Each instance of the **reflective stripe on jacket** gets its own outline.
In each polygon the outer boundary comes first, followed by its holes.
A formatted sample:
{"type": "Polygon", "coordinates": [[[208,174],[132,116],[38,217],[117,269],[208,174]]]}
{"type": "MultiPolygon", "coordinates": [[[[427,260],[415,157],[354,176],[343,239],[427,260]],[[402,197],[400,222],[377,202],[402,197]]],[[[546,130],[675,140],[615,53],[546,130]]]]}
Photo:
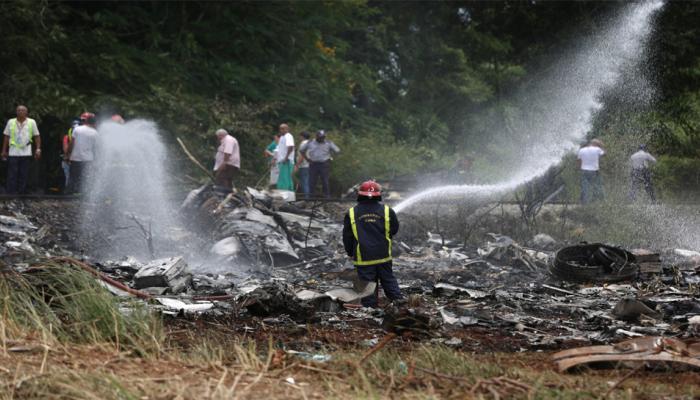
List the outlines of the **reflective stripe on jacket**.
{"type": "Polygon", "coordinates": [[[392,260],[391,252],[392,248],[392,244],[390,223],[390,210],[388,206],[384,204],[383,211],[383,217],[373,212],[362,213],[356,216],[355,206],[348,211],[353,236],[356,242],[356,248],[354,252],[354,264],[361,266],[373,265],[385,263],[392,260]]]}
{"type": "Polygon", "coordinates": [[[18,145],[16,138],[17,132],[20,128],[16,118],[10,119],[10,146],[21,149],[29,145],[33,142],[33,127],[32,120],[28,118],[26,119],[28,126],[27,126],[29,137],[28,142],[22,145],[18,145]]]}

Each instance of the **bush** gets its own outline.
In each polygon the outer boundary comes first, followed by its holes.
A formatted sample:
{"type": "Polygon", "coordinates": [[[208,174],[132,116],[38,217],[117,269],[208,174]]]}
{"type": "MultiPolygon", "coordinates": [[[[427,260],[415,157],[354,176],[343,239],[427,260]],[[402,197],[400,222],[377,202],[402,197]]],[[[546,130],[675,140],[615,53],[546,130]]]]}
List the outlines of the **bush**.
{"type": "Polygon", "coordinates": [[[655,171],[655,180],[656,186],[666,199],[673,199],[682,201],[687,200],[694,200],[700,190],[700,159],[694,158],[667,156],[660,156],[655,171]]]}
{"type": "Polygon", "coordinates": [[[379,134],[369,135],[354,135],[341,133],[330,137],[341,149],[341,153],[334,160],[332,168],[332,187],[344,191],[348,188],[367,179],[389,179],[399,176],[410,175],[434,162],[439,158],[435,150],[421,146],[413,146],[399,142],[388,135],[379,134]]]}

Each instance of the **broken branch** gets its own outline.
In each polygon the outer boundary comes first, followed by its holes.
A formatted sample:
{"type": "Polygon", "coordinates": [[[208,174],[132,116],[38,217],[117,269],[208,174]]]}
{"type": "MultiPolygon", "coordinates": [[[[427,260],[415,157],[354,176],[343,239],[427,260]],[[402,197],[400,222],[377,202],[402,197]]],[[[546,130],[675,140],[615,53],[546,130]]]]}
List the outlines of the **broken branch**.
{"type": "Polygon", "coordinates": [[[179,137],[176,139],[183,151],[192,162],[198,167],[213,181],[214,181],[214,177],[209,170],[202,165],[189,151],[185,145],[179,137]]]}
{"type": "Polygon", "coordinates": [[[378,344],[367,352],[359,362],[360,365],[375,353],[382,349],[384,347],[392,340],[398,336],[396,333],[390,332],[392,333],[387,334],[378,344]]]}
{"type": "Polygon", "coordinates": [[[641,364],[626,374],[620,379],[603,394],[600,398],[602,399],[606,398],[625,381],[628,379],[633,375],[645,367],[645,363],[641,363],[641,364]]]}

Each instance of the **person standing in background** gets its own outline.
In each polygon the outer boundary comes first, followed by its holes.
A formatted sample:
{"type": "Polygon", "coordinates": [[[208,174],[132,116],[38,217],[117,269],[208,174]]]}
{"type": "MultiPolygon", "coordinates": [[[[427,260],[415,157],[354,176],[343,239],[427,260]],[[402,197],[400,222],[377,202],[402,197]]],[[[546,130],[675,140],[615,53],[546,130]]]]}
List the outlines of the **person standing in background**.
{"type": "Polygon", "coordinates": [[[326,139],[326,132],[323,130],[319,130],[316,135],[316,139],[312,141],[307,142],[305,146],[301,148],[301,151],[310,162],[309,173],[310,189],[310,194],[314,193],[317,181],[321,179],[323,194],[326,198],[330,198],[330,193],[329,180],[332,155],[340,152],[340,149],[331,141],[326,139]]]}
{"type": "Polygon", "coordinates": [[[215,172],[215,185],[223,187],[230,190],[233,188],[233,177],[237,174],[240,169],[240,152],[239,145],[236,139],[232,136],[224,129],[217,129],[216,134],[220,144],[217,150],[215,157],[214,174],[215,172]]]}
{"type": "Polygon", "coordinates": [[[27,194],[27,184],[32,153],[32,144],[35,144],[34,157],[38,161],[41,157],[41,141],[40,134],[35,120],[28,117],[28,108],[23,105],[18,105],[16,109],[16,118],[9,119],[5,127],[2,145],[2,159],[8,161],[8,167],[6,191],[9,194],[27,194]]]}
{"type": "Polygon", "coordinates": [[[310,138],[310,134],[306,130],[301,133],[302,140],[300,144],[300,149],[297,156],[297,160],[295,168],[295,171],[298,171],[298,177],[300,182],[301,190],[304,196],[304,198],[308,198],[310,194],[309,179],[309,163],[305,156],[301,151],[301,150],[308,142],[310,138]]]}
{"type": "Polygon", "coordinates": [[[96,124],[96,118],[94,113],[86,112],[80,115],[82,124],[73,130],[72,139],[63,158],[68,161],[70,165],[71,177],[68,193],[74,194],[80,192],[84,181],[88,173],[95,158],[98,134],[95,128],[96,124]]]}
{"type": "Polygon", "coordinates": [[[643,144],[639,146],[639,150],[630,157],[631,168],[631,179],[630,200],[633,201],[636,199],[636,194],[639,186],[643,186],[652,202],[656,201],[652,180],[650,166],[658,161],[647,151],[647,146],[643,144]]]}
{"type": "Polygon", "coordinates": [[[597,139],[593,139],[585,146],[578,151],[578,165],[581,171],[581,203],[586,204],[598,200],[603,200],[604,196],[599,168],[599,160],[605,153],[602,142],[597,139]]]}
{"type": "Polygon", "coordinates": [[[279,170],[279,175],[277,183],[277,189],[289,191],[294,191],[294,186],[292,176],[294,164],[294,140],[293,136],[289,131],[288,124],[284,123],[279,126],[280,137],[277,149],[276,159],[279,170]]]}
{"type": "Polygon", "coordinates": [[[70,166],[69,161],[64,157],[68,152],[70,144],[72,141],[74,129],[80,126],[80,118],[75,118],[72,122],[70,127],[67,132],[62,139],[62,152],[61,165],[64,175],[64,193],[68,189],[70,181],[70,166]]]}
{"type": "Polygon", "coordinates": [[[269,188],[275,187],[279,176],[279,170],[277,166],[276,159],[276,153],[279,140],[279,134],[275,133],[273,136],[273,140],[266,148],[264,152],[264,156],[268,159],[270,171],[269,184],[269,188]]]}

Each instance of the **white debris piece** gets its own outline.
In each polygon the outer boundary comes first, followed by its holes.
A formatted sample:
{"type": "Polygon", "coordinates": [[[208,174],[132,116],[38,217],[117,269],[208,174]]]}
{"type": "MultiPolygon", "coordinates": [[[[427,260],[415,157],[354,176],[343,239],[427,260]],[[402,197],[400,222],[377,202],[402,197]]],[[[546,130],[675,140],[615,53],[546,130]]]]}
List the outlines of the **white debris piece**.
{"type": "Polygon", "coordinates": [[[462,326],[467,326],[474,325],[478,323],[478,319],[470,316],[464,316],[458,317],[453,313],[444,309],[444,307],[440,307],[439,310],[441,316],[444,322],[449,325],[462,326]]]}
{"type": "Polygon", "coordinates": [[[239,253],[241,249],[241,244],[239,239],[235,236],[231,236],[221,240],[214,244],[210,250],[211,253],[222,256],[229,256],[234,255],[239,253]]]}
{"type": "Polygon", "coordinates": [[[246,213],[245,218],[248,220],[262,223],[268,225],[273,228],[275,228],[279,225],[275,221],[273,217],[264,214],[256,208],[249,208],[246,213]]]}
{"type": "Polygon", "coordinates": [[[0,215],[0,232],[13,236],[23,238],[27,236],[27,231],[31,230],[35,230],[38,228],[35,226],[25,218],[17,218],[9,216],[0,215]]]}
{"type": "Polygon", "coordinates": [[[700,252],[695,251],[691,250],[681,249],[674,249],[674,254],[675,254],[682,257],[689,258],[696,257],[700,257],[700,252]]]}
{"type": "Polygon", "coordinates": [[[440,283],[435,284],[434,289],[443,290],[450,292],[464,293],[468,294],[470,298],[478,299],[487,297],[489,294],[486,292],[481,291],[467,288],[458,286],[443,282],[438,282],[440,283]]]}
{"type": "Polygon", "coordinates": [[[155,300],[162,304],[167,309],[178,312],[191,313],[200,313],[210,309],[213,307],[213,303],[208,301],[191,303],[185,303],[184,301],[172,298],[160,297],[156,297],[155,300]]]}
{"type": "Polygon", "coordinates": [[[28,243],[26,239],[25,240],[21,242],[17,241],[9,241],[5,242],[5,247],[16,250],[20,250],[31,254],[35,254],[36,252],[34,248],[28,243]]]}
{"type": "Polygon", "coordinates": [[[270,196],[271,197],[275,200],[280,200],[284,202],[291,202],[296,201],[295,192],[293,191],[275,189],[271,191],[270,196]]]}
{"type": "Polygon", "coordinates": [[[328,298],[328,295],[310,290],[306,289],[304,289],[296,293],[296,297],[300,300],[305,301],[310,300],[314,300],[324,298],[328,298]]]}
{"type": "Polygon", "coordinates": [[[533,237],[532,242],[533,246],[540,248],[549,249],[555,246],[557,242],[555,239],[548,235],[543,233],[539,233],[533,237]]]}

